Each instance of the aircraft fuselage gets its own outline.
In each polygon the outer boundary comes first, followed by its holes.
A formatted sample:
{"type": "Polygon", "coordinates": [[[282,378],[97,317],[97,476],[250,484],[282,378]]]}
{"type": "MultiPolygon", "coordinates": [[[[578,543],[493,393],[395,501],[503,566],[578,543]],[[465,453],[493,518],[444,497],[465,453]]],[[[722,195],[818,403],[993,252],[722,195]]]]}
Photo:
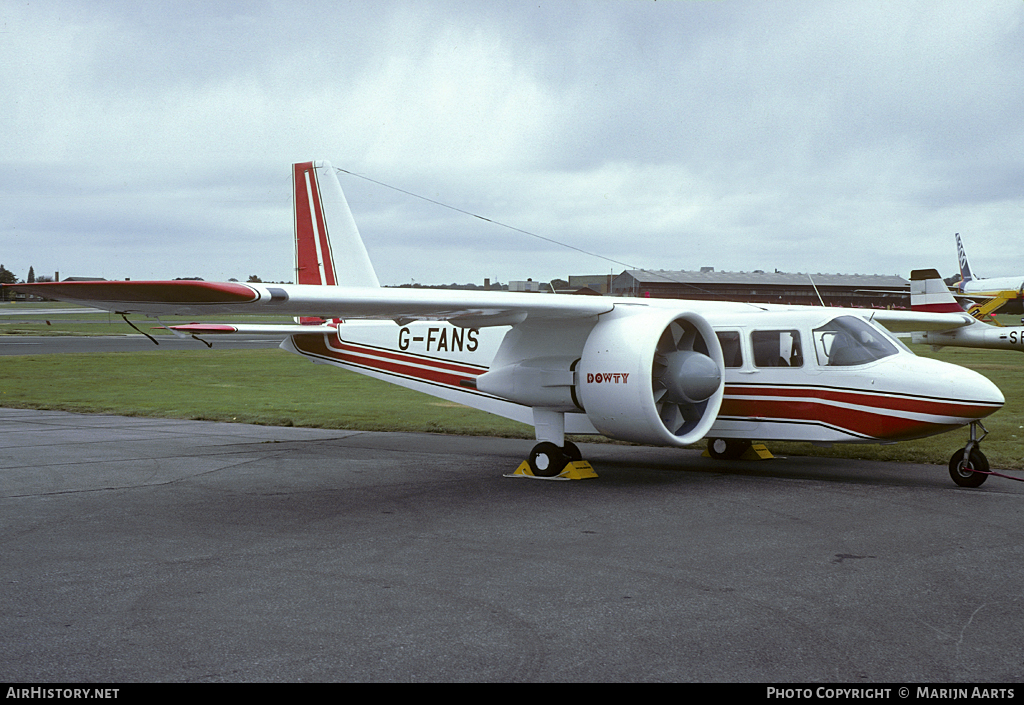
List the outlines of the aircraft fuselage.
{"type": "MultiPolygon", "coordinates": [[[[821,307],[745,314],[736,312],[707,315],[723,349],[724,393],[709,437],[818,442],[891,442],[928,436],[961,427],[990,414],[1003,405],[1003,395],[991,381],[972,370],[915,355],[891,335],[856,312],[821,307]]],[[[333,364],[527,423],[533,423],[532,404],[515,398],[513,375],[493,389],[510,389],[502,396],[477,388],[477,379],[501,365],[501,346],[543,344],[547,355],[520,376],[534,388],[564,389],[559,395],[552,391],[550,407],[564,411],[566,433],[597,433],[587,414],[584,385],[605,385],[622,390],[645,381],[625,368],[582,374],[574,369],[594,323],[548,327],[533,334],[516,332],[523,340],[507,342],[508,326],[466,330],[444,322],[423,321],[400,326],[393,323],[356,322],[339,326],[339,336],[300,336],[284,346],[317,362],[333,364]]]]}

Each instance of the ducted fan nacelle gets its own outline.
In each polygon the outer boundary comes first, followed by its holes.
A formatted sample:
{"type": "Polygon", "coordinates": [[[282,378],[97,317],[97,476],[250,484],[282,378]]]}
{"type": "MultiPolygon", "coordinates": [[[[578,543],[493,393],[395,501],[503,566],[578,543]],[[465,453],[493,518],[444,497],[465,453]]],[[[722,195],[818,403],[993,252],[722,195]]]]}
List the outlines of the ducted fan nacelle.
{"type": "Polygon", "coordinates": [[[622,307],[603,317],[590,333],[577,368],[577,396],[590,421],[600,433],[613,438],[648,444],[681,446],[695,443],[708,433],[720,409],[724,388],[724,362],[720,344],[712,328],[703,317],[691,312],[636,310],[622,307]]]}

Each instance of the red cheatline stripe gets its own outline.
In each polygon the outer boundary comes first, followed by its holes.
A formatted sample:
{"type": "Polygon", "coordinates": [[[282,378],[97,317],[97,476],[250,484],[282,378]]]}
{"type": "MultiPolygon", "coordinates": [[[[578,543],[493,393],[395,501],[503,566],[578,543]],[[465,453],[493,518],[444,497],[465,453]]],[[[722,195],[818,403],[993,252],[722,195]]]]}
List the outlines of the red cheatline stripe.
{"type": "Polygon", "coordinates": [[[475,376],[486,372],[488,368],[477,366],[472,366],[444,361],[433,358],[400,353],[353,344],[339,339],[335,344],[339,351],[371,356],[382,357],[401,362],[426,365],[453,372],[457,372],[475,376]]]}
{"type": "Polygon", "coordinates": [[[461,388],[460,381],[473,379],[487,369],[477,369],[444,363],[429,358],[384,354],[380,350],[363,348],[343,343],[336,349],[325,344],[324,336],[295,336],[294,341],[297,348],[302,351],[348,363],[423,380],[461,388]],[[378,359],[384,357],[395,362],[378,359]]]}
{"type": "Polygon", "coordinates": [[[836,389],[813,387],[758,387],[726,386],[725,395],[749,397],[755,399],[771,396],[801,398],[812,397],[823,400],[871,407],[884,411],[896,411],[934,415],[942,415],[962,417],[966,416],[975,417],[990,412],[1001,405],[970,401],[961,402],[953,400],[938,398],[898,396],[889,394],[877,394],[865,391],[836,389]]]}
{"type": "Polygon", "coordinates": [[[961,419],[979,418],[991,412],[994,406],[980,403],[968,404],[940,399],[928,399],[894,396],[857,391],[816,388],[742,387],[727,387],[720,411],[720,416],[780,422],[818,422],[844,430],[852,434],[881,439],[896,440],[918,437],[959,427],[962,423],[942,423],[942,417],[961,419]],[[935,420],[905,418],[906,413],[930,417],[935,420]],[[833,405],[839,403],[867,408],[854,409],[833,405]],[[772,399],[766,397],[783,397],[783,399],[772,399]]]}
{"type": "Polygon", "coordinates": [[[759,400],[741,400],[723,399],[719,417],[740,417],[746,419],[760,419],[766,421],[813,421],[842,429],[852,434],[874,438],[894,440],[914,438],[944,430],[951,430],[962,425],[957,423],[949,424],[905,418],[888,414],[881,407],[874,411],[835,407],[811,401],[804,402],[759,400]]]}

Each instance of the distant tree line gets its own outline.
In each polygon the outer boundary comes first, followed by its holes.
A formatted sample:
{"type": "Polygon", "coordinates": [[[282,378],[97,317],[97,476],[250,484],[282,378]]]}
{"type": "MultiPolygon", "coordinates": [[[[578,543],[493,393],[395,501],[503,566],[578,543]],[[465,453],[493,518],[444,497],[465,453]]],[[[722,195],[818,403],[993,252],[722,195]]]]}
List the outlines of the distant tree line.
{"type": "MultiPolygon", "coordinates": [[[[0,263],[0,284],[10,284],[17,283],[18,281],[14,274],[8,270],[0,263]]],[[[6,289],[0,290],[0,300],[9,300],[8,298],[10,294],[6,289]]]]}
{"type": "MultiPolygon", "coordinates": [[[[22,283],[15,274],[0,264],[0,284],[11,284],[22,283]]],[[[23,283],[35,283],[50,282],[54,281],[53,277],[43,275],[35,276],[34,267],[30,266],[27,276],[23,283]]],[[[5,289],[0,294],[0,300],[7,301],[13,300],[13,294],[5,289]]]]}

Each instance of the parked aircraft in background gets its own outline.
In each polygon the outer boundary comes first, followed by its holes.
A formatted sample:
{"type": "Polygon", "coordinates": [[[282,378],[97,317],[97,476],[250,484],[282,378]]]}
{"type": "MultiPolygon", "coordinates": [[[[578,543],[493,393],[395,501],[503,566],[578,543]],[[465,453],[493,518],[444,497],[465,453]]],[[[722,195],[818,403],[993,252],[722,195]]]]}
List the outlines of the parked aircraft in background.
{"type": "Polygon", "coordinates": [[[1004,326],[992,325],[976,320],[965,313],[936,270],[914,270],[911,274],[911,311],[934,312],[945,312],[970,320],[969,324],[952,327],[946,330],[924,330],[911,333],[913,343],[924,343],[936,347],[951,346],[1024,351],[1024,326],[1004,326]]]}
{"type": "Polygon", "coordinates": [[[53,298],[96,306],[127,316],[286,313],[300,318],[295,325],[196,324],[171,327],[179,334],[206,335],[259,332],[284,337],[283,348],[317,363],[333,365],[533,425],[537,441],[519,473],[536,476],[570,475],[589,467],[565,434],[601,434],[616,439],[654,445],[686,446],[707,438],[709,454],[717,458],[738,457],[753,440],[877,443],[925,437],[970,425],[972,439],[950,459],[950,475],[959,486],[978,486],[988,477],[988,463],[978,446],[980,420],[1002,407],[1005,398],[992,382],[971,370],[914,355],[878,323],[894,330],[946,330],[973,324],[967,315],[946,312],[865,310],[660,299],[380,287],[333,168],[324,161],[293,165],[297,285],[188,281],[47,283],[12,287],[53,298]]]}
{"type": "Polygon", "coordinates": [[[989,309],[1007,313],[1024,314],[1024,276],[1016,276],[978,279],[973,275],[960,235],[955,234],[961,279],[957,287],[960,293],[971,298],[987,300],[996,299],[1002,299],[1002,303],[997,302],[989,309]]]}

